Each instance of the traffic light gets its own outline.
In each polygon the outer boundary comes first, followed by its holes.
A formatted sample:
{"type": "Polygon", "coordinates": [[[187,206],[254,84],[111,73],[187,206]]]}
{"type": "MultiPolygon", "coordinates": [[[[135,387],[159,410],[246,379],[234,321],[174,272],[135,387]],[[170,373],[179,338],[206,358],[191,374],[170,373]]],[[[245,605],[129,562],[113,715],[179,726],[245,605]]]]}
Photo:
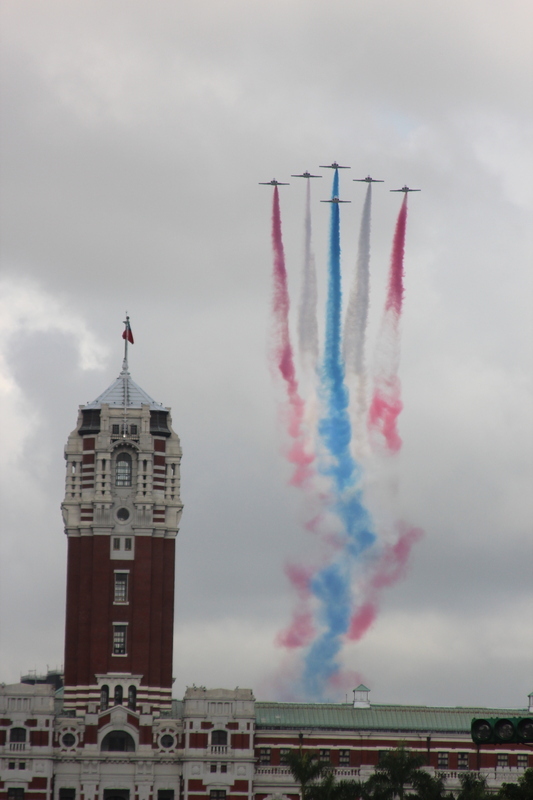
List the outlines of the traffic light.
{"type": "Polygon", "coordinates": [[[507,718],[492,718],[488,719],[474,718],[471,724],[471,737],[476,744],[496,744],[519,743],[529,743],[533,742],[533,717],[511,717],[507,718]]]}

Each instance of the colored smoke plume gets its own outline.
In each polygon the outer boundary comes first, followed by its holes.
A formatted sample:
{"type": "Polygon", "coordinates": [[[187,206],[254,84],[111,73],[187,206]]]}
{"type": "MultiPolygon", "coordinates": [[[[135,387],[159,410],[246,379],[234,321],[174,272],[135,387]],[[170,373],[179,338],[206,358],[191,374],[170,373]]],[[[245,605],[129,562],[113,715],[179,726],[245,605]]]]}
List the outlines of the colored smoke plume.
{"type": "Polygon", "coordinates": [[[399,325],[402,309],[404,289],[403,283],[404,271],[404,253],[407,211],[407,193],[403,201],[396,224],[389,273],[388,290],[382,323],[379,334],[376,355],[377,362],[373,394],[368,413],[368,426],[373,446],[379,448],[383,446],[390,454],[398,452],[401,447],[402,441],[397,429],[397,421],[403,407],[401,399],[401,385],[397,374],[399,363],[400,344],[399,325]]]}
{"type": "Polygon", "coordinates": [[[288,564],[284,569],[291,584],[296,591],[298,599],[298,603],[293,615],[291,622],[286,630],[279,633],[275,641],[276,645],[290,649],[300,648],[308,645],[312,641],[316,634],[312,613],[309,607],[309,602],[312,596],[310,585],[313,570],[299,565],[288,564]]]}
{"type": "Polygon", "coordinates": [[[359,377],[363,378],[365,374],[365,344],[369,305],[369,284],[371,215],[372,185],[369,182],[365,199],[360,226],[356,267],[345,318],[343,342],[343,352],[346,371],[355,373],[359,377]]]}
{"type": "Polygon", "coordinates": [[[314,455],[306,450],[302,425],[305,408],[305,404],[299,393],[289,329],[289,299],[282,234],[278,187],[274,187],[272,218],[272,242],[274,258],[273,275],[274,352],[273,357],[276,365],[285,383],[288,399],[288,432],[293,442],[288,454],[288,460],[296,466],[290,483],[301,487],[310,477],[312,473],[310,466],[314,460],[314,455]]]}
{"type": "Polygon", "coordinates": [[[399,537],[396,543],[386,545],[375,567],[366,592],[366,599],[351,617],[347,639],[353,641],[360,640],[373,623],[378,613],[378,601],[381,590],[392,586],[405,576],[408,561],[414,544],[420,540],[424,534],[420,528],[406,526],[405,523],[399,523],[399,537]]]}
{"type": "Polygon", "coordinates": [[[307,179],[305,220],[304,229],[304,255],[301,293],[298,324],[300,356],[303,364],[308,364],[315,371],[318,360],[318,333],[317,310],[317,283],[315,257],[312,249],[311,198],[310,180],[307,179]]]}

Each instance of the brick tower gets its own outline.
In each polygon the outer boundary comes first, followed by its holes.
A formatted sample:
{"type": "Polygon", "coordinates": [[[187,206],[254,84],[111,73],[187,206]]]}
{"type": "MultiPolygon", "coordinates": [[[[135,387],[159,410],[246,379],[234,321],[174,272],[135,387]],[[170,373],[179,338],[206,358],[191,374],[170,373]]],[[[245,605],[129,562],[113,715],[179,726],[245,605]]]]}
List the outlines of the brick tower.
{"type": "Polygon", "coordinates": [[[68,546],[65,653],[65,709],[75,710],[77,714],[106,710],[110,706],[120,705],[149,714],[171,709],[175,542],[182,508],[180,497],[180,440],[171,427],[170,410],[157,403],[132,380],[129,373],[127,347],[134,340],[127,320],[125,334],[125,352],[122,370],[116,381],[93,402],[79,408],[77,427],[70,435],[64,452],[67,465],[65,500],[61,503],[68,546]]]}

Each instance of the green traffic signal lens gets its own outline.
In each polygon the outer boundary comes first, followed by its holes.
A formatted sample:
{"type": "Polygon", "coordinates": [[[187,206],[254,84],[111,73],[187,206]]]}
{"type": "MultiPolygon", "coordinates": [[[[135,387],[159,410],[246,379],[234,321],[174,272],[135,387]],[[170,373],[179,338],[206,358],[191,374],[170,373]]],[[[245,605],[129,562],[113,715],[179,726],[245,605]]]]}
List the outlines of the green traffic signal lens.
{"type": "Polygon", "coordinates": [[[533,742],[533,719],[524,718],[519,721],[517,726],[517,730],[518,736],[520,741],[527,742],[533,742]]]}
{"type": "Polygon", "coordinates": [[[510,720],[506,719],[502,719],[497,721],[494,727],[494,731],[496,738],[503,742],[507,742],[512,741],[515,735],[515,729],[513,724],[510,720]]]}
{"type": "Polygon", "coordinates": [[[491,737],[492,733],[491,726],[487,720],[480,719],[473,722],[471,732],[475,742],[484,743],[489,741],[491,737]]]}

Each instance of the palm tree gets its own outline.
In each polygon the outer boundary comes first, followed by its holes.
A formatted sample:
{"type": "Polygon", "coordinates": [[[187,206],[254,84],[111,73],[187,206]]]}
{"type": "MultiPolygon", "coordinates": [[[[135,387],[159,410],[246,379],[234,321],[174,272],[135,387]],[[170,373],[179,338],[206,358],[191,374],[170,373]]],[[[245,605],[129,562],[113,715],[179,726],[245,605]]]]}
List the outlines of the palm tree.
{"type": "Polygon", "coordinates": [[[461,788],[457,797],[457,800],[489,800],[489,794],[487,790],[486,777],[467,772],[459,776],[461,788]]]}
{"type": "Polygon", "coordinates": [[[446,782],[444,774],[438,773],[433,776],[420,769],[418,773],[413,779],[413,785],[416,790],[415,795],[409,795],[409,800],[453,800],[453,793],[446,791],[446,782]]]}
{"type": "Polygon", "coordinates": [[[297,784],[299,784],[301,792],[301,800],[310,800],[308,793],[311,784],[315,783],[317,779],[323,776],[328,769],[328,764],[320,761],[316,753],[308,751],[304,752],[301,747],[297,750],[291,750],[287,753],[286,762],[297,784]]]}
{"type": "Polygon", "coordinates": [[[420,768],[425,760],[423,756],[410,752],[406,747],[402,746],[384,753],[375,773],[366,781],[366,786],[371,792],[371,796],[377,800],[393,800],[397,798],[404,800],[405,794],[405,787],[409,785],[414,786],[420,773],[420,768]]]}
{"type": "Polygon", "coordinates": [[[307,794],[307,800],[373,800],[371,793],[367,789],[365,783],[354,780],[344,780],[337,782],[333,770],[326,767],[326,771],[319,783],[315,783],[308,787],[307,794]]]}
{"type": "Polygon", "coordinates": [[[503,783],[497,796],[498,800],[531,800],[533,797],[533,768],[529,768],[525,772],[518,780],[517,783],[503,783]]]}

